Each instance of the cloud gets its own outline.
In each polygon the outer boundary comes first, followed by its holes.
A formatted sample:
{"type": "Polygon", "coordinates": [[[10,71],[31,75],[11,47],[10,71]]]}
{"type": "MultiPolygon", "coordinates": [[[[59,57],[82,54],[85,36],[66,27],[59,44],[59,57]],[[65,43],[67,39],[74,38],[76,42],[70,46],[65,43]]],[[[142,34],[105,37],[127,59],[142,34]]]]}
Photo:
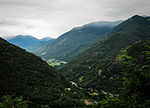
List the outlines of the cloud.
{"type": "Polygon", "coordinates": [[[126,19],[136,14],[145,15],[150,15],[150,11],[149,3],[150,5],[150,0],[145,1],[143,0],[89,0],[0,0],[0,36],[7,37],[7,36],[20,34],[25,35],[27,34],[32,35],[38,38],[41,38],[46,36],[57,37],[61,35],[62,33],[66,32],[74,27],[83,25],[84,24],[95,21],[101,21],[105,20],[111,21],[115,20],[126,19]]]}
{"type": "Polygon", "coordinates": [[[19,23],[15,20],[11,19],[7,18],[9,19],[0,19],[0,26],[9,26],[18,25],[19,23]]]}

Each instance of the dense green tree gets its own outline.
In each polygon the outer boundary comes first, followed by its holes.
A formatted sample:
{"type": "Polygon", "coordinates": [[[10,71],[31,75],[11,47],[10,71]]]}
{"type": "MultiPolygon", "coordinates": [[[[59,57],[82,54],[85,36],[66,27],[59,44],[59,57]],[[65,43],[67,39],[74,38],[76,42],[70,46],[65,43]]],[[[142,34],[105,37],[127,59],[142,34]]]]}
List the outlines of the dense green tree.
{"type": "Polygon", "coordinates": [[[113,65],[114,66],[119,64],[120,72],[124,74],[123,75],[122,78],[124,82],[122,87],[121,92],[118,96],[112,97],[107,97],[107,98],[102,100],[96,105],[93,107],[110,108],[128,108],[126,107],[133,108],[148,108],[150,105],[150,92],[149,94],[150,88],[150,47],[150,41],[146,41],[148,42],[143,42],[137,43],[124,50],[116,57],[115,62],[113,65]]]}
{"type": "Polygon", "coordinates": [[[125,79],[123,93],[121,94],[122,98],[123,98],[128,102],[131,107],[148,107],[150,104],[150,97],[149,99],[150,92],[149,94],[150,88],[150,52],[150,42],[147,42],[143,43],[138,43],[129,48],[122,56],[123,63],[122,61],[123,68],[124,78],[125,79]]]}
{"type": "Polygon", "coordinates": [[[7,95],[6,95],[2,97],[1,100],[0,104],[0,108],[28,108],[28,102],[23,100],[23,97],[22,96],[18,97],[7,95]]]}
{"type": "Polygon", "coordinates": [[[53,100],[58,99],[61,93],[64,89],[64,88],[69,86],[69,84],[66,80],[62,75],[58,73],[56,69],[50,66],[44,61],[39,57],[31,53],[27,52],[27,51],[16,46],[8,42],[1,38],[0,39],[0,97],[4,96],[5,95],[10,95],[21,96],[26,100],[32,101],[32,103],[38,104],[42,104],[44,105],[49,103],[49,101],[53,100]]]}

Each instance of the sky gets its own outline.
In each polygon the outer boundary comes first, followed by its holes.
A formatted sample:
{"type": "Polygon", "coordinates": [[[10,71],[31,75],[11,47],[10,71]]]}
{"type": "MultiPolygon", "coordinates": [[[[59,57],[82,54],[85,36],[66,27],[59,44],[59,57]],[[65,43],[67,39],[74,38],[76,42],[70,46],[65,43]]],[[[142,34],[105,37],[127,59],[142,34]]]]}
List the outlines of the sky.
{"type": "Polygon", "coordinates": [[[101,21],[109,21],[124,20],[132,16],[137,14],[140,15],[145,15],[150,16],[150,0],[0,0],[0,37],[7,38],[12,36],[21,35],[31,35],[39,39],[45,37],[49,37],[56,38],[60,36],[62,34],[70,30],[74,27],[81,26],[88,23],[92,22],[101,21]]]}

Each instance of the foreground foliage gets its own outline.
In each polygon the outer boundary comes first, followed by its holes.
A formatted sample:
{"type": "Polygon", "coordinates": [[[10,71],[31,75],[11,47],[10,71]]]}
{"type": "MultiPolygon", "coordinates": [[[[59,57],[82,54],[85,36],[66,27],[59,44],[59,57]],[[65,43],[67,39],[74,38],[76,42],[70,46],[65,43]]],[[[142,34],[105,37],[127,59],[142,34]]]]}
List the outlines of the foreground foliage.
{"type": "Polygon", "coordinates": [[[23,97],[22,96],[18,97],[10,96],[11,95],[6,95],[2,97],[0,103],[0,108],[26,108],[30,107],[28,106],[28,102],[23,100],[23,97]]]}
{"type": "Polygon", "coordinates": [[[9,95],[22,96],[25,100],[29,100],[30,101],[34,104],[39,104],[44,105],[48,103],[49,101],[58,99],[60,97],[61,93],[64,89],[64,88],[69,86],[68,82],[66,80],[63,76],[58,73],[56,69],[50,66],[39,57],[36,56],[14,45],[9,43],[1,38],[0,39],[0,88],[0,97],[1,97],[5,95],[9,95]]]}

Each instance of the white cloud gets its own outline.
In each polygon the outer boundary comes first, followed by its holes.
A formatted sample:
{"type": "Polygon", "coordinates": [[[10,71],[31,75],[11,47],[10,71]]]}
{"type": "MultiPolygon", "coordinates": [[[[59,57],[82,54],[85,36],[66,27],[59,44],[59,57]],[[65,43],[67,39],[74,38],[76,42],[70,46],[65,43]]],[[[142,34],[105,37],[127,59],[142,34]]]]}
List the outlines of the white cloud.
{"type": "Polygon", "coordinates": [[[132,0],[134,1],[128,0],[0,0],[0,36],[4,37],[8,36],[12,36],[20,34],[25,35],[29,34],[39,38],[46,37],[44,36],[56,37],[60,36],[62,33],[66,32],[72,28],[73,27],[82,25],[90,22],[95,21],[109,20],[109,21],[122,19],[126,19],[131,16],[137,14],[146,15],[150,15],[150,11],[149,3],[150,5],[150,0],[145,1],[143,0],[132,0]]]}

